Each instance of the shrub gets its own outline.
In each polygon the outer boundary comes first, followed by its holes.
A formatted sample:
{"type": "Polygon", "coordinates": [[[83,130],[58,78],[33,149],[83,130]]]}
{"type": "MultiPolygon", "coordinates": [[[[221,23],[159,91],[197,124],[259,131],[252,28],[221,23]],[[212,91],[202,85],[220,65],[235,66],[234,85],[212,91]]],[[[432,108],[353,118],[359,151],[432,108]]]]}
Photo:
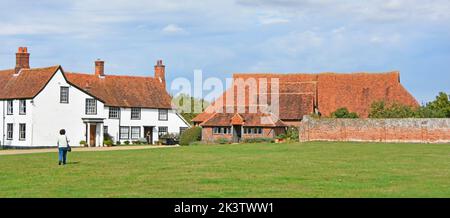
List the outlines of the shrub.
{"type": "Polygon", "coordinates": [[[215,143],[220,144],[229,144],[230,142],[230,140],[226,138],[217,138],[219,139],[215,140],[215,143]]]}
{"type": "Polygon", "coordinates": [[[108,147],[113,145],[113,141],[109,139],[105,139],[107,140],[104,140],[103,144],[107,146],[108,146],[108,147]]]}
{"type": "Polygon", "coordinates": [[[135,145],[139,145],[142,143],[138,140],[134,141],[132,141],[132,144],[135,145]]]}
{"type": "Polygon", "coordinates": [[[248,138],[243,140],[244,143],[274,143],[274,139],[272,138],[268,138],[261,137],[257,138],[248,138]]]}
{"type": "Polygon", "coordinates": [[[80,145],[85,146],[87,144],[85,140],[81,140],[79,143],[80,145]]]}
{"type": "Polygon", "coordinates": [[[200,141],[201,139],[201,131],[202,131],[201,127],[191,127],[183,132],[180,137],[180,145],[189,145],[194,142],[200,141]]]}
{"type": "Polygon", "coordinates": [[[371,105],[371,109],[369,115],[370,118],[412,118],[417,117],[416,109],[410,106],[399,104],[401,103],[395,103],[388,105],[383,101],[378,101],[380,102],[375,102],[371,105]]]}
{"type": "Polygon", "coordinates": [[[352,119],[359,118],[358,114],[353,112],[348,112],[350,111],[346,108],[340,108],[331,114],[332,119],[333,118],[350,118],[352,119]]]}
{"type": "Polygon", "coordinates": [[[120,140],[117,140],[116,143],[117,146],[121,145],[121,144],[120,140]]]}
{"type": "Polygon", "coordinates": [[[130,141],[126,140],[128,141],[124,141],[125,146],[126,145],[129,145],[130,143],[130,141]]]}

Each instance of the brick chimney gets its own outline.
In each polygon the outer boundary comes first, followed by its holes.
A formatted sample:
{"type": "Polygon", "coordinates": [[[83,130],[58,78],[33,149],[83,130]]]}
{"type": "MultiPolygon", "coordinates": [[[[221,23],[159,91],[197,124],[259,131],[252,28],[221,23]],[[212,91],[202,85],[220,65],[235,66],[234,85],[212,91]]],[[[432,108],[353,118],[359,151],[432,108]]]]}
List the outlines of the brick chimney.
{"type": "Polygon", "coordinates": [[[154,70],[155,78],[159,79],[163,85],[164,89],[166,87],[165,74],[165,64],[164,66],[162,60],[157,60],[157,62],[155,66],[154,65],[154,70]]]}
{"type": "Polygon", "coordinates": [[[102,77],[105,76],[104,71],[104,61],[103,61],[99,59],[98,58],[95,62],[95,75],[100,76],[98,77],[102,77]]]}
{"type": "Polygon", "coordinates": [[[20,47],[19,46],[18,51],[16,54],[16,60],[15,73],[17,74],[22,69],[30,69],[29,60],[30,55],[27,50],[27,47],[20,47]]]}

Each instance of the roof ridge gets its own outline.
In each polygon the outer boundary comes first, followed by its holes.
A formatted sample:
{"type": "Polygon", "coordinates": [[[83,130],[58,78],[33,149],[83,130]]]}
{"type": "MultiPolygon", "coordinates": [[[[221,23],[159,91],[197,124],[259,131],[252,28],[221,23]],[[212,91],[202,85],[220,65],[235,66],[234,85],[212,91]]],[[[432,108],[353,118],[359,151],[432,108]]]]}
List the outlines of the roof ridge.
{"type": "MultiPolygon", "coordinates": [[[[105,74],[104,77],[117,77],[134,78],[141,78],[156,79],[156,78],[149,76],[145,76],[135,75],[137,76],[129,75],[117,75],[105,74]]],[[[85,75],[88,76],[96,76],[96,75],[91,73],[87,73],[73,72],[67,71],[64,73],[69,74],[85,75]]]]}
{"type": "Polygon", "coordinates": [[[250,75],[267,76],[277,75],[282,76],[296,76],[303,75],[307,76],[324,75],[330,74],[343,75],[360,75],[362,74],[367,75],[365,74],[372,75],[382,75],[397,74],[401,72],[397,70],[392,70],[394,71],[376,72],[363,71],[355,72],[333,72],[327,71],[315,73],[304,73],[294,72],[290,73],[290,72],[286,73],[266,72],[267,73],[261,72],[257,72],[253,73],[251,72],[247,73],[243,72],[233,73],[233,77],[250,75]]]}

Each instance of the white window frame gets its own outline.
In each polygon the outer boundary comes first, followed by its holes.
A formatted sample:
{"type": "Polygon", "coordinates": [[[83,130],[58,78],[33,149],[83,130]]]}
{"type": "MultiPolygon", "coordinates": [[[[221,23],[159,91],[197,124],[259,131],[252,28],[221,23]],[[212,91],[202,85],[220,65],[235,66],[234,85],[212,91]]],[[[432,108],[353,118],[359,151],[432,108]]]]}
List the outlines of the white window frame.
{"type": "Polygon", "coordinates": [[[141,118],[141,108],[131,108],[131,118],[129,119],[134,120],[140,120],[141,118]]]}
{"type": "Polygon", "coordinates": [[[93,98],[86,98],[85,103],[85,114],[88,115],[97,115],[97,101],[93,98]]]}
{"type": "Polygon", "coordinates": [[[19,115],[26,115],[26,100],[19,100],[19,115]]]}
{"type": "Polygon", "coordinates": [[[14,132],[14,124],[12,123],[7,123],[7,138],[5,139],[9,140],[13,140],[14,132]]]}
{"type": "Polygon", "coordinates": [[[68,104],[69,102],[69,87],[65,86],[61,86],[60,89],[60,103],[64,104],[68,104]]]}
{"type": "Polygon", "coordinates": [[[14,113],[14,101],[12,100],[7,100],[7,115],[13,115],[14,113]]]}
{"type": "Polygon", "coordinates": [[[20,123],[19,126],[19,141],[25,141],[26,139],[26,124],[24,123],[20,123]]]}
{"type": "Polygon", "coordinates": [[[109,119],[120,119],[120,107],[109,107],[109,119]]]}
{"type": "Polygon", "coordinates": [[[170,133],[168,131],[168,126],[159,126],[158,129],[158,135],[159,137],[165,134],[166,134],[170,133]],[[164,130],[165,128],[165,131],[160,131],[163,129],[164,130]]]}
{"type": "Polygon", "coordinates": [[[131,139],[139,139],[141,136],[141,127],[137,126],[132,126],[131,129],[131,139]],[[135,136],[136,132],[132,131],[137,129],[138,130],[137,133],[137,138],[136,135],[135,136]]]}
{"type": "Polygon", "coordinates": [[[130,127],[128,126],[120,126],[119,129],[119,138],[122,140],[128,140],[130,137],[130,127]],[[124,131],[122,130],[125,130],[126,128],[126,135],[127,133],[126,139],[124,136],[123,138],[124,131]]]}
{"type": "Polygon", "coordinates": [[[168,121],[168,109],[158,109],[158,120],[161,121],[168,121]]]}

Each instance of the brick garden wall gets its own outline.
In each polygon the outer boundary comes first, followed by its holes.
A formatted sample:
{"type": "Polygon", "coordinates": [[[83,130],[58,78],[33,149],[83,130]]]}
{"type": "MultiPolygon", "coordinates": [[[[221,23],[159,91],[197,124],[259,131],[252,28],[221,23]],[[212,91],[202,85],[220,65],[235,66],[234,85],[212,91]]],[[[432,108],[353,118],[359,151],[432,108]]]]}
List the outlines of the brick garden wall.
{"type": "Polygon", "coordinates": [[[450,143],[450,119],[313,119],[306,116],[299,129],[299,133],[300,141],[356,141],[379,142],[403,142],[426,143],[450,143]]]}

